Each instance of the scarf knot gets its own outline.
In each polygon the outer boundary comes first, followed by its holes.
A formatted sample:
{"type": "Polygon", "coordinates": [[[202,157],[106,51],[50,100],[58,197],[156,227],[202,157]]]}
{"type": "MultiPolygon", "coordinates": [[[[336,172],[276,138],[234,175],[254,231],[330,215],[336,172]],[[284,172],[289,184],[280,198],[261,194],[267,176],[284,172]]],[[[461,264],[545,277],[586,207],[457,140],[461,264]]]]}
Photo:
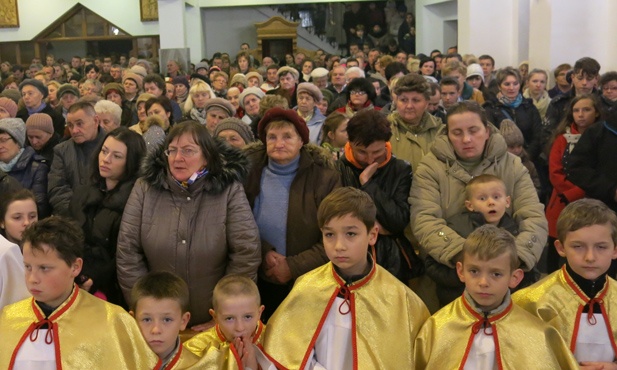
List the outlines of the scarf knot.
{"type": "Polygon", "coordinates": [[[519,93],[515,99],[513,100],[508,99],[505,95],[502,95],[499,99],[499,100],[502,104],[506,106],[514,109],[519,107],[523,100],[523,96],[519,93]]]}

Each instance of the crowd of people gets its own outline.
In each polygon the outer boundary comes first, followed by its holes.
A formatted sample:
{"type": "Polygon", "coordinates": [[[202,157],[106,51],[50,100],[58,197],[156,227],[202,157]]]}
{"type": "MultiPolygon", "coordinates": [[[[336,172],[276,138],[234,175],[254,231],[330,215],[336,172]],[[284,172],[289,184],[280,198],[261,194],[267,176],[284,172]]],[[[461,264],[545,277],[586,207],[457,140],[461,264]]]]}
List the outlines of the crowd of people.
{"type": "Polygon", "coordinates": [[[0,123],[0,309],[0,337],[9,338],[0,354],[0,367],[28,368],[33,365],[32,353],[43,350],[42,360],[74,369],[83,353],[65,331],[75,330],[65,316],[83,315],[88,323],[108,311],[100,322],[117,342],[104,351],[119,351],[118,368],[224,368],[235,361],[238,368],[350,368],[363,362],[373,368],[493,368],[521,360],[519,346],[546,358],[546,368],[610,369],[616,354],[613,312],[617,253],[617,169],[610,159],[617,150],[617,72],[601,73],[598,61],[587,56],[553,70],[556,85],[548,90],[548,72],[523,64],[498,67],[491,55],[460,55],[454,46],[445,53],[415,54],[413,15],[403,20],[399,41],[378,44],[370,36],[380,30],[375,18],[346,26],[350,47],[345,56],[323,53],[257,58],[246,43],[234,58],[220,52],[189,67],[166,60],[166,75],[159,74],[156,60],[73,57],[69,63],[47,54],[44,67],[35,59],[29,69],[1,62],[0,123]],[[460,333],[460,354],[447,344],[445,329],[460,333]],[[522,337],[525,328],[543,344],[531,348],[522,337]],[[137,330],[127,311],[131,310],[146,341],[132,333],[137,330]],[[176,326],[162,330],[165,314],[176,326]],[[132,350],[120,349],[129,340],[132,350]]]}

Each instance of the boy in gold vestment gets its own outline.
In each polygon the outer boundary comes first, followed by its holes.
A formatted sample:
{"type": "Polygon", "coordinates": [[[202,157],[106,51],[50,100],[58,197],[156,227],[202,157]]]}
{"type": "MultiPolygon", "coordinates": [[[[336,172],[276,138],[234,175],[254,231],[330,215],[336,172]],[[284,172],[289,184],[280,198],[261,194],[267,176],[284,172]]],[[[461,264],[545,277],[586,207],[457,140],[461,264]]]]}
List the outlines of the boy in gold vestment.
{"type": "Polygon", "coordinates": [[[576,201],[566,206],[558,218],[556,248],[558,253],[568,260],[563,267],[535,284],[512,295],[514,302],[557,329],[569,345],[570,349],[583,369],[617,369],[616,356],[617,346],[615,342],[617,335],[617,282],[608,276],[607,272],[613,259],[617,258],[617,215],[601,201],[587,198],[576,201]]]}
{"type": "Polygon", "coordinates": [[[463,244],[463,262],[457,262],[457,273],[466,286],[463,295],[436,313],[424,325],[415,341],[416,369],[463,369],[467,370],[518,369],[578,369],[576,362],[560,335],[556,330],[512,303],[509,289],[516,287],[523,277],[523,271],[517,267],[519,262],[514,238],[511,234],[492,225],[484,225],[472,232],[463,244]]]}
{"type": "Polygon", "coordinates": [[[51,217],[30,225],[23,233],[23,254],[26,284],[33,297],[5,307],[0,317],[0,336],[2,343],[0,354],[0,369],[34,369],[38,370],[59,369],[148,369],[158,368],[157,359],[141,336],[133,318],[120,307],[106,302],[87,293],[74,284],[74,279],[81,273],[83,248],[83,234],[80,227],[61,217],[51,217]]]}
{"type": "Polygon", "coordinates": [[[208,369],[233,370],[237,369],[252,370],[276,370],[274,366],[259,348],[265,327],[260,320],[264,307],[260,301],[259,291],[255,282],[246,276],[236,275],[227,275],[218,282],[213,292],[213,309],[209,310],[216,323],[214,327],[193,337],[184,344],[187,349],[202,358],[200,362],[208,369]]]}
{"type": "Polygon", "coordinates": [[[339,370],[356,369],[414,369],[413,342],[422,324],[429,315],[424,303],[411,290],[383,268],[374,263],[368,252],[369,245],[373,247],[378,237],[378,226],[376,222],[376,207],[369,195],[358,189],[343,187],[335,190],[321,202],[318,212],[318,223],[322,231],[324,247],[330,262],[301,276],[296,282],[292,290],[268,322],[268,329],[265,334],[264,347],[279,369],[335,369],[339,370]]]}
{"type": "Polygon", "coordinates": [[[165,271],[149,273],[140,278],[133,287],[131,293],[131,313],[135,318],[143,336],[151,348],[159,357],[161,364],[160,370],[176,370],[198,368],[199,357],[184,349],[179,337],[179,332],[185,329],[190,319],[189,304],[189,292],[188,287],[182,279],[173,273],[165,271]]]}

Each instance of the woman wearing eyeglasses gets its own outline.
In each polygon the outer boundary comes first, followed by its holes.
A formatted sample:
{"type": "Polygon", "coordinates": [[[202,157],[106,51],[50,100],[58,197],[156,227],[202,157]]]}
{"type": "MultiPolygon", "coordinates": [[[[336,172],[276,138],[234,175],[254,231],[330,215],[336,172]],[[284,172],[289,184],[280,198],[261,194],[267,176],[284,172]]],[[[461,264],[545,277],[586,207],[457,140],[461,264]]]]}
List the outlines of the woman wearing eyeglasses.
{"type": "Polygon", "coordinates": [[[358,111],[365,109],[370,109],[381,110],[381,108],[374,105],[375,100],[377,96],[375,88],[372,83],[365,78],[356,78],[347,84],[345,91],[347,102],[346,106],[337,109],[337,111],[344,114],[349,118],[353,117],[358,111]]]}
{"type": "Polygon", "coordinates": [[[150,271],[173,271],[186,281],[189,287],[191,320],[190,324],[193,330],[202,331],[214,325],[208,311],[212,306],[212,291],[219,279],[228,274],[241,274],[256,279],[257,271],[261,261],[261,253],[258,230],[241,183],[247,172],[247,160],[238,150],[220,141],[213,140],[205,126],[195,121],[185,121],[174,126],[159,149],[147,156],[143,166],[144,174],[136,183],[125,207],[118,239],[117,254],[118,279],[126,299],[130,298],[130,291],[137,279],[150,271]]]}

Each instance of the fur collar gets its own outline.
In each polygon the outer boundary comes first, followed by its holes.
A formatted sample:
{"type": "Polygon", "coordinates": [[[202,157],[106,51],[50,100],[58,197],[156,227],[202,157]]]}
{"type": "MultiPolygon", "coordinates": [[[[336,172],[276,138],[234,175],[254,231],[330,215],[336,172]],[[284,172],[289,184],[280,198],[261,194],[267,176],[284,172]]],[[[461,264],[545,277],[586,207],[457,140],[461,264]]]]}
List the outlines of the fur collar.
{"type": "MultiPolygon", "coordinates": [[[[248,161],[241,151],[218,139],[215,139],[216,148],[222,161],[222,171],[219,173],[209,173],[204,177],[205,184],[203,190],[213,194],[218,194],[222,192],[235,181],[242,182],[248,173],[248,161]]],[[[167,157],[164,153],[164,145],[160,145],[156,150],[148,154],[143,163],[142,168],[144,181],[156,189],[164,189],[169,188],[170,177],[168,172],[167,163],[167,157]]]]}

